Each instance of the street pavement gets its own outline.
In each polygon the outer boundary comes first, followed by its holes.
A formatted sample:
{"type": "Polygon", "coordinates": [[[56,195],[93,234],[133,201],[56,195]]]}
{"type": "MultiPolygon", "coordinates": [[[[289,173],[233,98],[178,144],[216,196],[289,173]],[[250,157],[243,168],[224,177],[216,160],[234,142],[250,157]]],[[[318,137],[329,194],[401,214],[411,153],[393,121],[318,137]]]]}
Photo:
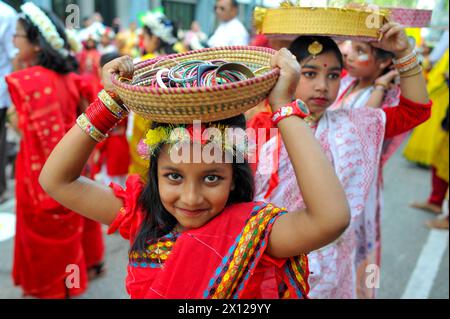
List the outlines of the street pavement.
{"type": "MultiPolygon", "coordinates": [[[[406,161],[399,151],[390,161],[385,168],[384,173],[385,182],[384,199],[384,210],[382,218],[382,263],[378,298],[396,299],[403,298],[426,299],[449,299],[449,264],[448,231],[431,231],[424,226],[425,221],[434,217],[433,215],[413,209],[408,206],[412,201],[426,199],[430,189],[430,175],[429,170],[420,168],[406,161]]],[[[107,272],[105,276],[94,281],[90,284],[89,289],[81,298],[91,299],[95,298],[110,299],[128,298],[124,284],[126,272],[128,243],[116,234],[109,236],[105,235],[107,272]]],[[[21,290],[13,286],[11,276],[13,249],[13,239],[2,240],[2,231],[5,235],[5,230],[0,225],[0,299],[11,298],[21,298],[21,290]]],[[[0,216],[7,216],[1,213],[14,214],[14,198],[8,202],[0,206],[0,216]]],[[[13,184],[10,184],[10,193],[13,189],[13,184]]]]}

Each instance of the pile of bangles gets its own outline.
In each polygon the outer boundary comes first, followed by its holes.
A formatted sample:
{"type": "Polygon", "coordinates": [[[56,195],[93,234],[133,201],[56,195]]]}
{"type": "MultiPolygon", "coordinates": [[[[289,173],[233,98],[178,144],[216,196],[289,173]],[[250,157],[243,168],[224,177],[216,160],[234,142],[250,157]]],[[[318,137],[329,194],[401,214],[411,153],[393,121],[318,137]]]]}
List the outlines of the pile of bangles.
{"type": "Polygon", "coordinates": [[[108,137],[108,133],[120,122],[128,116],[129,111],[116,94],[102,90],[98,95],[98,97],[87,109],[84,113],[79,116],[77,120],[77,125],[96,142],[101,142],[108,137]]]}
{"type": "Polygon", "coordinates": [[[132,80],[126,79],[133,85],[144,86],[154,88],[184,88],[209,87],[242,81],[253,78],[266,71],[270,71],[270,67],[265,67],[257,69],[246,65],[242,63],[228,62],[221,60],[204,61],[202,60],[191,60],[182,62],[171,68],[156,68],[157,62],[153,68],[142,73],[137,76],[132,80]]]}

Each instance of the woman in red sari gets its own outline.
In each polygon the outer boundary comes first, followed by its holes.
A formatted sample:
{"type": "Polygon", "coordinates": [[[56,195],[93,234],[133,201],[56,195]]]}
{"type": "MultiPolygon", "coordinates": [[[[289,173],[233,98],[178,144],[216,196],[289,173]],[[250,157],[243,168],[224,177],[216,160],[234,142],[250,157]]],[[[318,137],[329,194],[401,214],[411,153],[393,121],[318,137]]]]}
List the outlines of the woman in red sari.
{"type": "MultiPolygon", "coordinates": [[[[239,160],[245,150],[238,144],[222,152],[225,144],[212,138],[203,139],[207,127],[245,129],[244,115],[199,127],[154,124],[144,140],[149,147],[150,165],[147,185],[137,176],[130,176],[125,190],[118,186],[108,188],[80,177],[81,169],[95,147],[99,130],[93,123],[102,124],[108,115],[108,109],[97,113],[90,110],[104,109],[98,101],[93,103],[56,147],[45,165],[40,177],[40,183],[54,198],[73,210],[110,226],[110,232],[117,230],[131,243],[126,287],[132,298],[162,298],[166,299],[217,298],[305,298],[308,292],[307,278],[308,271],[306,254],[335,240],[348,226],[349,212],[345,195],[328,161],[299,113],[285,113],[287,104],[291,104],[301,69],[289,51],[283,49],[273,57],[272,66],[281,68],[281,75],[269,98],[274,112],[280,112],[278,127],[289,151],[300,187],[306,195],[307,209],[289,213],[268,203],[252,203],[254,189],[251,170],[247,162],[239,160]],[[212,162],[203,159],[199,162],[192,158],[199,146],[202,152],[207,147],[215,156],[212,162]],[[179,155],[178,143],[190,154],[181,161],[175,159],[179,155]],[[91,124],[86,132],[82,118],[88,118],[91,124]],[[232,163],[222,161],[224,155],[231,155],[232,163]]],[[[110,81],[110,71],[129,77],[133,76],[133,65],[130,58],[124,57],[113,61],[104,67],[105,90],[115,90],[110,81]]],[[[111,126],[102,132],[107,133],[111,126]]]]}
{"type": "Polygon", "coordinates": [[[19,59],[30,67],[7,76],[6,80],[17,114],[18,129],[21,133],[20,149],[16,163],[16,208],[17,220],[14,253],[13,278],[15,284],[21,286],[25,295],[41,298],[63,298],[78,295],[86,290],[88,277],[87,270],[90,266],[95,273],[103,259],[104,248],[100,224],[87,219],[71,211],[52,199],[39,185],[38,178],[45,161],[58,142],[73,125],[83,100],[94,100],[94,94],[90,87],[82,82],[79,76],[72,72],[76,70],[76,62],[69,54],[69,48],[62,23],[29,2],[22,7],[23,12],[18,22],[14,38],[15,44],[19,51],[19,59]],[[69,290],[65,282],[70,275],[75,276],[69,283],[75,287],[69,290]],[[55,33],[44,31],[50,23],[55,33]],[[54,40],[59,38],[63,46],[58,45],[54,40]]]}

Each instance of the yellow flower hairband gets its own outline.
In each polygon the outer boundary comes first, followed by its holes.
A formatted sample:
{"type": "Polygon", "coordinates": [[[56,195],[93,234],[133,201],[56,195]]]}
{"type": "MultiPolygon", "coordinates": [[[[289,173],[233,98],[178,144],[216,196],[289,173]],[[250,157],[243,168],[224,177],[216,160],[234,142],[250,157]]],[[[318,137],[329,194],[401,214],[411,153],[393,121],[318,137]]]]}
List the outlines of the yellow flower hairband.
{"type": "Polygon", "coordinates": [[[232,128],[221,125],[211,125],[207,127],[199,124],[192,125],[181,125],[177,126],[173,125],[165,127],[158,127],[154,129],[150,129],[146,134],[144,139],[142,139],[138,146],[138,153],[144,158],[149,160],[162,145],[167,144],[173,147],[178,147],[185,143],[199,143],[202,145],[213,143],[220,147],[225,151],[232,153],[233,155],[242,154],[242,156],[247,157],[251,145],[253,147],[254,143],[250,143],[245,130],[238,128],[232,128]]]}

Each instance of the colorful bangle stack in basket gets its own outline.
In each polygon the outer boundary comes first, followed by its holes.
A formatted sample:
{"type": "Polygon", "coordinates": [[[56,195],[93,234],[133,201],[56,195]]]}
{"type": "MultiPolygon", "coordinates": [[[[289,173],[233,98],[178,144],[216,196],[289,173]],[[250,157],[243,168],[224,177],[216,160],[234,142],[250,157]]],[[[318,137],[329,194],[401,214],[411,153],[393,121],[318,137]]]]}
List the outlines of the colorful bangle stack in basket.
{"type": "Polygon", "coordinates": [[[415,51],[412,51],[411,53],[404,57],[400,59],[394,59],[393,61],[394,65],[399,72],[401,78],[405,78],[414,76],[421,73],[422,72],[422,68],[420,62],[420,61],[415,51]]]}
{"type": "Polygon", "coordinates": [[[98,95],[98,99],[92,103],[84,113],[78,117],[77,122],[78,126],[93,139],[97,142],[101,142],[108,137],[108,132],[112,130],[116,125],[116,124],[122,120],[128,115],[128,111],[124,104],[120,102],[120,99],[113,94],[115,93],[109,93],[103,90],[98,95]]]}

